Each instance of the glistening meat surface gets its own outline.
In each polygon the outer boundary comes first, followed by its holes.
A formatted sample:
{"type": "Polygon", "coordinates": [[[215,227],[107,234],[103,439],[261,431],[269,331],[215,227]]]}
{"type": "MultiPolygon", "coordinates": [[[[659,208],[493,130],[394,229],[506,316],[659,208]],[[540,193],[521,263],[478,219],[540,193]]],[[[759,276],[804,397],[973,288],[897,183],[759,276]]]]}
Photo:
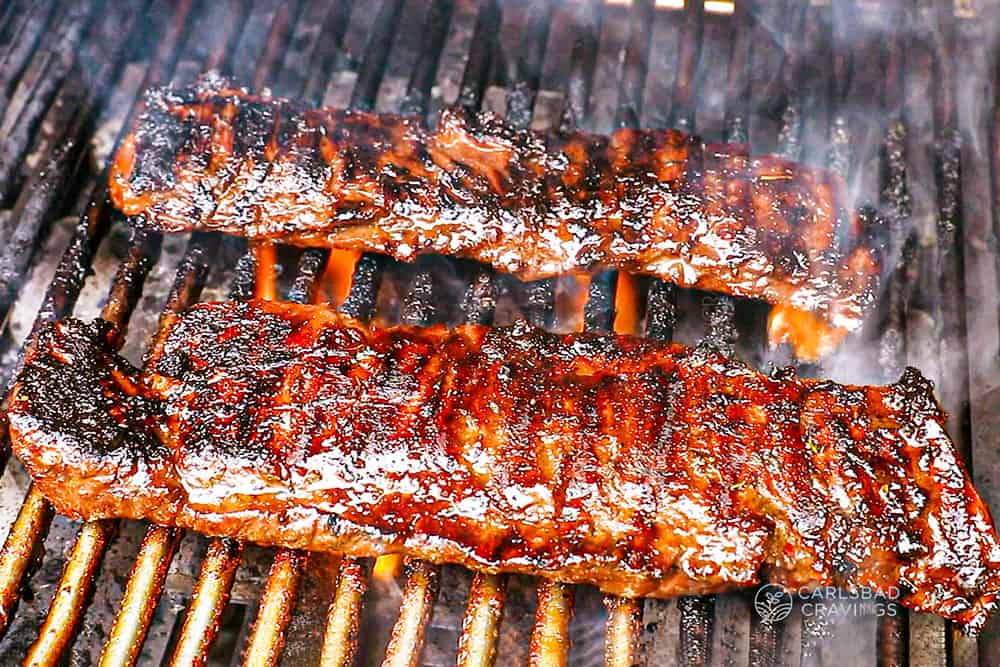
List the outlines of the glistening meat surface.
{"type": "Polygon", "coordinates": [[[73,517],[133,517],[261,543],[366,556],[393,552],[490,571],[530,573],[630,596],[664,596],[721,591],[766,580],[797,588],[818,585],[866,586],[885,593],[900,589],[904,606],[953,618],[972,632],[982,627],[1000,592],[1000,551],[994,526],[948,438],[929,384],[914,369],[888,387],[853,387],[781,373],[770,377],[710,352],[627,337],[549,334],[525,327],[398,328],[372,331],[321,307],[257,302],[201,304],[183,315],[141,373],[107,351],[100,326],[67,319],[44,329],[13,391],[9,417],[15,451],[57,510],[73,517]]]}
{"type": "Polygon", "coordinates": [[[618,129],[608,137],[581,133],[547,134],[513,129],[495,115],[446,110],[432,131],[414,117],[305,107],[287,100],[254,95],[208,77],[198,86],[181,90],[159,89],[148,94],[146,110],[114,159],[110,184],[111,199],[138,224],[162,231],[217,230],[246,237],[385,253],[406,261],[426,252],[471,258],[527,279],[612,268],[653,275],[680,285],[765,300],[773,304],[772,341],[791,343],[799,357],[814,358],[832,349],[848,331],[858,328],[876,287],[880,261],[859,215],[845,209],[842,183],[832,175],[772,156],[751,157],[743,145],[706,144],[673,130],[618,129]]]}

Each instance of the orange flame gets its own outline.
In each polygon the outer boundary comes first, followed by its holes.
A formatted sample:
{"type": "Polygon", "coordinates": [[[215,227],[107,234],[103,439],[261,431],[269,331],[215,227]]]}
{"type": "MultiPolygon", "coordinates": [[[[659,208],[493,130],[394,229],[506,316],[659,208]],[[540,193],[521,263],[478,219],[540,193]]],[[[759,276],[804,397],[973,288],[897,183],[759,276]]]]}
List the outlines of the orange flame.
{"type": "Polygon", "coordinates": [[[359,251],[338,249],[331,249],[321,282],[321,290],[317,290],[324,294],[326,302],[335,307],[339,307],[347,298],[350,292],[356,267],[361,255],[359,251]]]}
{"type": "Polygon", "coordinates": [[[392,554],[385,554],[377,558],[374,564],[372,572],[374,577],[382,581],[390,581],[398,577],[402,566],[402,555],[394,553],[392,554]]]}
{"type": "Polygon", "coordinates": [[[848,333],[845,329],[833,326],[813,313],[785,304],[778,304],[771,308],[768,320],[768,339],[772,347],[786,343],[790,345],[796,358],[806,361],[815,361],[835,350],[848,333]]]}
{"type": "Polygon", "coordinates": [[[252,248],[255,256],[255,294],[256,298],[267,300],[275,300],[277,296],[276,257],[276,248],[274,243],[270,241],[261,241],[253,244],[252,248]]]}
{"type": "Polygon", "coordinates": [[[634,335],[639,334],[640,322],[640,309],[638,287],[635,277],[630,273],[620,272],[617,277],[615,293],[615,316],[613,324],[613,329],[616,333],[634,335]]]}

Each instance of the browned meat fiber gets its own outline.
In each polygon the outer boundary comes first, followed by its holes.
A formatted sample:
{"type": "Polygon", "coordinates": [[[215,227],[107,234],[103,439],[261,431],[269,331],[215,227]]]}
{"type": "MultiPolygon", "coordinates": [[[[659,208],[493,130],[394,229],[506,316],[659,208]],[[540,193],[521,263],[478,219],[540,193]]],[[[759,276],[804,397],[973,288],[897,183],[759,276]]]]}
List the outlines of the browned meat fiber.
{"type": "Polygon", "coordinates": [[[110,187],[113,202],[137,224],[165,232],[215,230],[256,239],[384,253],[405,261],[427,252],[470,258],[526,279],[612,269],[652,275],[685,286],[764,300],[772,303],[771,341],[790,343],[800,358],[814,358],[832,350],[848,331],[858,328],[876,287],[880,262],[862,218],[844,208],[843,184],[832,175],[773,156],[751,157],[743,145],[706,144],[674,130],[618,129],[610,137],[579,133],[547,134],[514,129],[495,115],[446,110],[431,130],[414,117],[306,107],[284,99],[254,95],[210,77],[191,89],[156,89],[147,96],[145,113],[114,159],[110,187]]]}
{"type": "Polygon", "coordinates": [[[253,301],[198,305],[183,315],[140,372],[107,349],[102,326],[66,319],[44,329],[12,392],[9,416],[14,449],[45,496],[67,516],[139,518],[268,545],[370,556],[393,552],[490,572],[527,573],[566,582],[593,584],[612,594],[659,597],[717,592],[768,581],[794,588],[834,585],[900,594],[903,606],[948,617],[973,633],[982,627],[1000,592],[1000,550],[993,522],[950,441],[930,385],[915,369],[887,387],[849,386],[797,377],[788,370],[769,376],[705,350],[623,336],[549,334],[527,327],[394,328],[374,331],[323,307],[253,301]]]}

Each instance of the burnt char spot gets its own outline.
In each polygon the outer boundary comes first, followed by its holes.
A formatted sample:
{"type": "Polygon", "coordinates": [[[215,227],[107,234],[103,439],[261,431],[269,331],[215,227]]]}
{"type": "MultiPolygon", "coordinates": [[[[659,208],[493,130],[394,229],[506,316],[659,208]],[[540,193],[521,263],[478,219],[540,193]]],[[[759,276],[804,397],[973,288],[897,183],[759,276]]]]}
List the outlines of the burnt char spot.
{"type": "Polygon", "coordinates": [[[135,393],[138,371],[107,348],[104,342],[111,326],[101,319],[89,324],[71,318],[45,327],[39,332],[36,349],[26,362],[18,381],[18,410],[30,413],[38,422],[41,429],[67,438],[83,448],[85,454],[99,457],[122,451],[145,456],[163,455],[165,450],[153,433],[162,415],[160,403],[135,393]]]}
{"type": "Polygon", "coordinates": [[[250,158],[255,160],[262,159],[264,150],[273,133],[276,116],[276,109],[273,104],[249,101],[245,101],[238,106],[234,139],[234,152],[237,156],[250,158]]]}
{"type": "Polygon", "coordinates": [[[153,371],[167,377],[184,379],[182,408],[177,415],[184,433],[184,449],[209,457],[221,454],[256,460],[266,459],[268,450],[253,446],[261,441],[253,433],[258,424],[254,416],[272,400],[282,379],[283,368],[294,358],[294,351],[283,343],[293,331],[293,325],[285,319],[264,314],[257,317],[249,316],[246,304],[236,304],[233,318],[221,320],[208,309],[193,309],[172,331],[160,357],[154,361],[153,371]]]}
{"type": "Polygon", "coordinates": [[[192,118],[171,111],[170,105],[182,103],[183,98],[172,95],[169,89],[157,89],[147,94],[146,107],[138,122],[138,129],[136,133],[136,164],[131,177],[131,184],[136,191],[154,191],[172,189],[176,184],[176,174],[181,148],[189,143],[195,124],[192,118]]]}

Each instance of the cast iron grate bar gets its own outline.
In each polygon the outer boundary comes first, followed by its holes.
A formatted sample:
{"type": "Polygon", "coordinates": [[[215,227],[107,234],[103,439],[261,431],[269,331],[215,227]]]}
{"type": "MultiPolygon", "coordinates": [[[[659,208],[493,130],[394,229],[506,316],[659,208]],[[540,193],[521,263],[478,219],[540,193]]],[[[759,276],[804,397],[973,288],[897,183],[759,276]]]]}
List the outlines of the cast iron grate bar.
{"type": "Polygon", "coordinates": [[[353,3],[349,0],[337,0],[329,11],[320,31],[320,38],[316,44],[312,55],[308,61],[310,73],[304,89],[303,98],[311,105],[321,105],[331,75],[341,51],[353,3]]]}
{"type": "MultiPolygon", "coordinates": [[[[633,2],[629,12],[629,34],[623,59],[614,124],[619,127],[636,127],[641,113],[643,93],[647,75],[655,8],[655,4],[649,0],[633,2]]],[[[618,310],[618,299],[636,300],[635,283],[628,275],[608,271],[591,281],[583,311],[583,328],[588,331],[603,332],[634,333],[638,323],[615,316],[618,310]]],[[[642,611],[642,600],[605,595],[603,601],[608,614],[605,626],[604,664],[608,667],[629,667],[634,664],[638,653],[642,611]]],[[[584,53],[576,54],[585,65],[578,75],[588,80],[586,89],[590,90],[595,54],[584,53]]],[[[600,32],[598,18],[593,27],[593,48],[597,48],[596,39],[600,32]]],[[[589,115],[585,112],[577,115],[583,125],[590,123],[589,115]]],[[[589,100],[584,100],[584,109],[589,108],[589,100]]],[[[570,89],[584,85],[574,86],[571,81],[570,89]]]]}
{"type": "MultiPolygon", "coordinates": [[[[591,102],[604,9],[603,3],[593,0],[585,3],[578,14],[576,34],[571,53],[570,69],[565,90],[565,99],[559,129],[564,132],[579,128],[592,129],[591,102]]],[[[647,69],[646,58],[651,35],[652,13],[651,3],[643,2],[629,14],[642,16],[649,23],[638,26],[630,24],[630,41],[626,49],[618,99],[627,94],[637,114],[647,69]]],[[[614,296],[618,277],[615,271],[605,271],[589,278],[582,322],[587,330],[607,332],[612,329],[615,315],[614,296]]]]}
{"type": "MultiPolygon", "coordinates": [[[[878,359],[884,379],[891,381],[901,376],[906,359],[905,328],[907,304],[904,294],[907,259],[903,256],[911,210],[906,159],[907,130],[903,116],[903,108],[904,28],[894,30],[895,26],[906,26],[907,13],[900,1],[889,5],[890,14],[885,59],[882,105],[885,118],[885,129],[881,145],[880,206],[888,227],[888,240],[885,254],[895,265],[886,277],[885,315],[880,327],[878,359]]],[[[884,667],[902,667],[908,663],[909,645],[909,612],[893,600],[886,600],[890,612],[878,619],[876,646],[878,663],[884,667]]]]}
{"type": "MultiPolygon", "coordinates": [[[[23,159],[28,154],[43,117],[50,110],[57,91],[75,64],[77,47],[89,30],[99,4],[96,0],[80,0],[65,5],[52,19],[46,30],[47,36],[40,38],[37,50],[30,53],[31,59],[25,71],[21,72],[17,62],[4,61],[0,70],[0,106],[4,141],[0,149],[0,202],[6,202],[15,195],[25,169],[23,159]]],[[[43,11],[25,12],[28,24],[43,18],[43,11]]],[[[30,37],[13,42],[21,50],[34,43],[30,37]]],[[[53,127],[52,132],[62,131],[63,125],[53,127]]],[[[43,32],[40,27],[34,26],[39,35],[43,32]]],[[[30,29],[30,25],[20,28],[30,29]]]]}
{"type": "Polygon", "coordinates": [[[493,53],[496,47],[496,38],[501,20],[501,13],[497,0],[480,0],[478,12],[469,54],[460,88],[457,105],[466,108],[475,110],[481,107],[483,97],[488,81],[488,75],[492,65],[493,53]]]}
{"type": "MultiPolygon", "coordinates": [[[[541,75],[554,5],[554,0],[540,0],[530,6],[526,20],[525,35],[520,45],[514,73],[514,79],[508,86],[505,117],[513,128],[524,129],[530,126],[534,110],[534,106],[541,80],[541,75]]],[[[518,303],[524,316],[532,325],[542,328],[549,328],[553,325],[556,281],[552,278],[524,282],[505,275],[497,278],[503,286],[509,286],[518,298],[518,303]]]]}
{"type": "MultiPolygon", "coordinates": [[[[506,576],[475,572],[472,579],[458,643],[456,667],[490,667],[495,660],[501,620],[505,604],[508,581],[506,576]]],[[[480,108],[492,63],[492,56],[502,17],[495,0],[481,0],[459,93],[457,105],[473,112],[480,108]]],[[[491,324],[494,318],[496,303],[496,283],[490,268],[479,267],[473,272],[459,308],[463,318],[468,323],[491,324]]]]}
{"type": "MultiPolygon", "coordinates": [[[[787,25],[784,35],[784,59],[781,65],[781,80],[785,103],[781,113],[781,122],[778,130],[776,152],[787,159],[796,160],[801,159],[804,107],[808,96],[805,82],[812,72],[805,54],[805,46],[813,40],[816,27],[815,17],[805,2],[800,7],[790,12],[786,19],[787,25]]],[[[757,614],[751,614],[749,664],[755,667],[782,664],[785,635],[790,631],[790,619],[776,620],[766,619],[757,614]]]]}
{"type": "MultiPolygon", "coordinates": [[[[344,558],[341,564],[337,590],[328,613],[321,658],[323,665],[350,664],[358,649],[357,637],[364,594],[367,586],[361,563],[354,558],[344,558]]],[[[411,565],[407,588],[409,594],[404,600],[397,625],[400,629],[387,651],[386,662],[411,661],[418,657],[427,618],[435,595],[434,584],[436,576],[433,566],[415,562],[411,565]]],[[[383,5],[369,38],[369,47],[354,87],[351,106],[369,110],[373,108],[388,59],[388,51],[380,48],[395,35],[402,4],[391,0],[383,5]]],[[[384,258],[375,259],[365,255],[356,264],[351,257],[338,252],[338,259],[346,262],[340,269],[355,274],[349,295],[341,310],[347,308],[352,315],[370,317],[374,310],[381,271],[385,263],[384,258]]],[[[300,299],[314,291],[316,278],[328,253],[308,249],[300,259],[300,271],[293,285],[293,298],[300,299]]],[[[412,95],[427,97],[438,58],[422,59],[414,70],[409,91],[412,95]]],[[[432,44],[442,45],[450,17],[450,8],[438,8],[428,15],[427,39],[432,44]]],[[[265,654],[261,653],[261,664],[267,664],[265,654]]],[[[272,580],[269,576],[266,594],[271,588],[272,580]]],[[[287,624],[287,615],[281,619],[287,624]]]]}
{"type": "MultiPolygon", "coordinates": [[[[62,86],[47,121],[59,128],[66,128],[53,152],[45,161],[42,169],[34,173],[22,190],[14,207],[12,218],[17,224],[3,241],[6,246],[0,258],[0,321],[5,319],[18,295],[43,230],[65,200],[67,187],[80,166],[85,153],[86,139],[91,133],[92,117],[101,107],[126,55],[148,42],[148,34],[139,20],[148,4],[143,1],[138,7],[115,2],[101,18],[78,57],[78,67],[62,86]]],[[[164,15],[169,12],[157,12],[153,15],[164,15]]]]}
{"type": "Polygon", "coordinates": [[[367,43],[364,59],[358,73],[350,102],[350,108],[366,111],[373,111],[378,91],[384,75],[390,51],[389,47],[396,32],[403,4],[402,0],[385,0],[381,6],[372,31],[367,43]]]}
{"type": "Polygon", "coordinates": [[[46,25],[56,21],[55,4],[50,0],[44,0],[20,7],[14,1],[7,5],[0,29],[0,109],[6,109],[15,84],[28,66],[29,61],[46,35],[46,25]]]}
{"type": "MultiPolygon", "coordinates": [[[[704,0],[698,0],[686,3],[677,68],[677,76],[674,83],[671,113],[672,126],[688,133],[693,133],[696,121],[694,100],[699,84],[698,80],[702,41],[704,30],[704,0]]],[[[680,612],[680,631],[679,658],[685,665],[708,665],[711,661],[715,601],[714,596],[682,596],[677,602],[680,612]]],[[[673,303],[649,304],[648,309],[652,311],[656,320],[656,306],[662,306],[667,312],[659,319],[676,318],[676,287],[668,291],[661,300],[673,303]]],[[[665,339],[673,338],[672,326],[671,332],[663,331],[665,339]]],[[[649,331],[650,337],[656,337],[655,332],[649,331]]],[[[656,280],[653,285],[666,283],[656,280]]]]}
{"type": "MultiPolygon", "coordinates": [[[[423,561],[408,559],[404,568],[405,582],[397,619],[393,625],[382,663],[386,667],[414,667],[418,664],[439,588],[441,566],[423,561]]],[[[419,56],[413,68],[401,107],[403,112],[417,114],[425,120],[431,92],[452,14],[452,3],[446,0],[433,3],[427,13],[422,30],[423,37],[419,56]]],[[[403,324],[427,325],[437,318],[438,313],[433,274],[423,268],[426,262],[425,258],[420,258],[402,303],[400,318],[403,324]]]]}

